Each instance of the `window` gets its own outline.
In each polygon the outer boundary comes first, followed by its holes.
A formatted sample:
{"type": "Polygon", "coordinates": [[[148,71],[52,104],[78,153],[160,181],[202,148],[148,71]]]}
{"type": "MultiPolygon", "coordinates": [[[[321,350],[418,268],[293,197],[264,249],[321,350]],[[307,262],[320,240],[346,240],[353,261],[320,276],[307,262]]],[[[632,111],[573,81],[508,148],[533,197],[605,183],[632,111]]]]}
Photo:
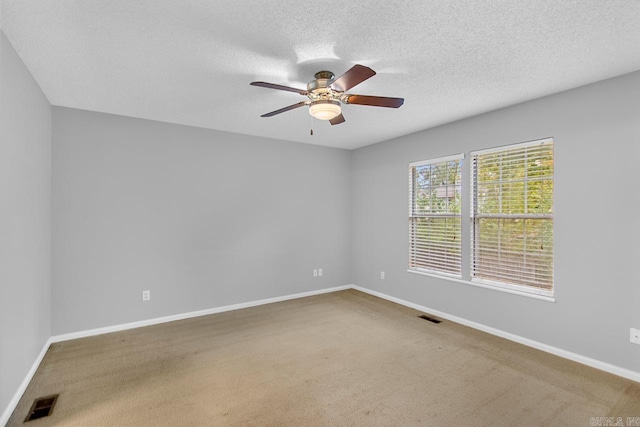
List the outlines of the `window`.
{"type": "Polygon", "coordinates": [[[471,282],[483,282],[545,295],[553,295],[553,204],[554,172],[553,139],[546,139],[471,153],[472,182],[471,239],[471,282]]]}
{"type": "Polygon", "coordinates": [[[461,166],[463,154],[449,157],[413,163],[409,164],[409,187],[410,201],[409,218],[410,240],[409,270],[451,275],[459,278],[461,274],[461,166]]]}

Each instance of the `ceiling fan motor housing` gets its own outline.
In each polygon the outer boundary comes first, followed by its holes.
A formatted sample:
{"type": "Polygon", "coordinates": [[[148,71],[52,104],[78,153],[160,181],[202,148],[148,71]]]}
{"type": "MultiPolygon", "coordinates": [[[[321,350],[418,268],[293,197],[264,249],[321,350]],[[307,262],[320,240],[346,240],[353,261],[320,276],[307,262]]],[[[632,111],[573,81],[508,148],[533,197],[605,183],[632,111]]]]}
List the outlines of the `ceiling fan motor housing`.
{"type": "Polygon", "coordinates": [[[309,93],[309,95],[320,95],[326,93],[335,92],[335,90],[330,87],[334,80],[335,76],[332,72],[328,71],[320,71],[315,74],[315,80],[311,81],[307,86],[307,90],[309,93]]]}
{"type": "Polygon", "coordinates": [[[335,90],[329,86],[333,83],[335,77],[334,73],[327,71],[320,71],[315,74],[315,80],[311,82],[307,85],[308,94],[307,95],[311,101],[309,109],[309,113],[314,117],[321,120],[330,120],[341,114],[341,97],[343,93],[335,90]]]}

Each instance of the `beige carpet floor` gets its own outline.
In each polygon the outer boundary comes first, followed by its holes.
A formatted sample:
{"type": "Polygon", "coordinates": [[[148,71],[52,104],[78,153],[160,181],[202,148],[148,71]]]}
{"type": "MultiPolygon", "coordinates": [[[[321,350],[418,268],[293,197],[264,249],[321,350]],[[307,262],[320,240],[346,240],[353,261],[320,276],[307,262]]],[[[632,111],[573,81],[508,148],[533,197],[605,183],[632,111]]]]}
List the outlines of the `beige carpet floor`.
{"type": "Polygon", "coordinates": [[[597,417],[640,417],[640,384],[450,322],[434,324],[418,318],[420,312],[351,290],[53,344],[9,421],[10,426],[21,425],[35,397],[61,393],[52,416],[27,423],[28,427],[51,426],[381,426],[442,425],[467,426],[565,425],[588,426],[602,420],[597,417]]]}

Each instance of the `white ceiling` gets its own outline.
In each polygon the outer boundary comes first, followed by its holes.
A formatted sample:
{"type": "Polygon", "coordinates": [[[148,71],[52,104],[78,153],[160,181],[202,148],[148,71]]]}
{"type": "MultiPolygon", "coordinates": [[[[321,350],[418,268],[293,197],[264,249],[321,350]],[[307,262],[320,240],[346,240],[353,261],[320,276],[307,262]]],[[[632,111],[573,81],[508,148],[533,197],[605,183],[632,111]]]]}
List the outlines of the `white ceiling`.
{"type": "Polygon", "coordinates": [[[352,149],[640,69],[640,0],[579,1],[559,0],[486,0],[373,1],[317,2],[286,0],[190,0],[103,0],[2,0],[1,27],[53,105],[84,109],[286,140],[352,149]],[[348,105],[342,109],[347,121],[337,127],[315,120],[313,137],[308,134],[312,122],[305,107],[265,119],[259,115],[307,99],[294,93],[249,86],[250,81],[259,80],[303,88],[320,69],[328,69],[339,75],[356,63],[372,67],[378,74],[348,92],[352,93],[406,98],[404,107],[393,109],[348,105]]]}

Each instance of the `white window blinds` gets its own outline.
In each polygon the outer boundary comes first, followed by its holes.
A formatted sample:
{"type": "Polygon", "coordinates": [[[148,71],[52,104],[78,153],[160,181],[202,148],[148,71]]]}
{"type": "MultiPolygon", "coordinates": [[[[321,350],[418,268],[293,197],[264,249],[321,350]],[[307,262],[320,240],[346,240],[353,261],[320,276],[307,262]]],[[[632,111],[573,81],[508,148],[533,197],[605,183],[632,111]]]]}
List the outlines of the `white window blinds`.
{"type": "Polygon", "coordinates": [[[553,206],[554,170],[553,139],[546,139],[471,153],[472,179],[472,258],[471,272],[472,281],[486,281],[501,285],[511,286],[538,294],[551,295],[553,290],[553,206]]]}
{"type": "Polygon", "coordinates": [[[409,217],[409,269],[461,277],[461,166],[463,154],[409,164],[409,192],[410,196],[409,217]]]}

